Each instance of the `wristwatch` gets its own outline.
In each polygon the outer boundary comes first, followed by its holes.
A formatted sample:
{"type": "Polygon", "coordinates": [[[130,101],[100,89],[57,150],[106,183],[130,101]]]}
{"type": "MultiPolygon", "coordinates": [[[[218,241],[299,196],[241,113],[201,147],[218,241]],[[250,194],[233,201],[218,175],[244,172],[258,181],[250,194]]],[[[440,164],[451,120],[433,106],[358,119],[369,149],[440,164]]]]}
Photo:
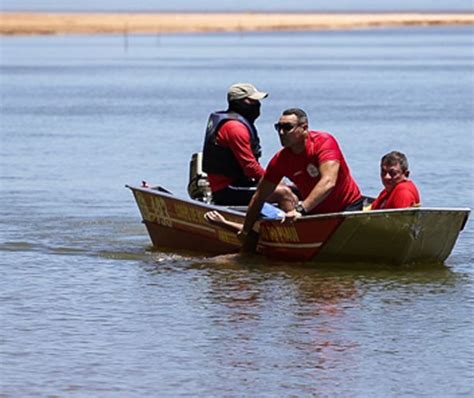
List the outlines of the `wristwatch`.
{"type": "Polygon", "coordinates": [[[300,202],[299,201],[295,207],[295,210],[302,215],[306,215],[307,213],[307,212],[303,205],[301,201],[300,202]]]}

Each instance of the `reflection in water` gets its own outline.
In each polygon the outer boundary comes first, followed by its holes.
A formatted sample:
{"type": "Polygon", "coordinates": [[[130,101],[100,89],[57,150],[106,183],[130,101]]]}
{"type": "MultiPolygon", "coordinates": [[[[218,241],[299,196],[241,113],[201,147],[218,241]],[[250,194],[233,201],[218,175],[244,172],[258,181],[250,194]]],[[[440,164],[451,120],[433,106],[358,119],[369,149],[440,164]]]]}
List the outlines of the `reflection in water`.
{"type": "Polygon", "coordinates": [[[288,265],[276,267],[269,263],[262,265],[262,259],[254,256],[228,255],[188,262],[190,270],[199,270],[198,282],[203,288],[196,304],[206,309],[207,326],[218,339],[212,346],[213,355],[230,367],[243,367],[247,369],[270,368],[272,363],[260,363],[265,356],[261,351],[270,352],[274,367],[283,362],[290,368],[306,368],[308,372],[334,368],[340,362],[348,359],[346,351],[351,350],[358,345],[355,341],[340,334],[341,327],[347,314],[345,309],[357,306],[359,296],[354,278],[350,274],[328,273],[304,267],[288,265]],[[229,350],[229,342],[238,349],[229,350]]]}
{"type": "MultiPolygon", "coordinates": [[[[270,369],[284,363],[290,373],[292,369],[305,369],[309,377],[320,376],[337,368],[350,373],[355,371],[366,346],[378,329],[383,330],[383,322],[362,332],[366,319],[361,317],[361,306],[367,313],[376,312],[379,305],[407,305],[411,299],[421,300],[423,296],[453,289],[459,276],[443,265],[437,264],[401,267],[361,264],[326,264],[316,265],[281,263],[275,264],[258,256],[241,255],[237,254],[205,258],[177,258],[173,269],[168,258],[164,269],[158,262],[153,273],[182,272],[193,274],[192,283],[199,291],[195,297],[195,305],[205,312],[206,328],[209,332],[212,343],[208,348],[207,353],[228,368],[257,369],[270,369]],[[382,295],[374,302],[367,297],[382,295]]],[[[309,392],[316,394],[326,390],[313,389],[309,392]]]]}

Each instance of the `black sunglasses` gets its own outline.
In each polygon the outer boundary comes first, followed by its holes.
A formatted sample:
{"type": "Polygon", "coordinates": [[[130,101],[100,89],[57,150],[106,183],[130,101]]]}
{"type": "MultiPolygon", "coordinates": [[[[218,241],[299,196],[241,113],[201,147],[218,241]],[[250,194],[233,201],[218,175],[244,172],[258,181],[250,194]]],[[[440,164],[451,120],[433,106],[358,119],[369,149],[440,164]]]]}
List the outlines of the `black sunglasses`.
{"type": "Polygon", "coordinates": [[[277,132],[279,132],[282,130],[286,133],[290,132],[291,131],[296,127],[300,125],[301,123],[296,124],[286,123],[276,123],[275,122],[274,127],[277,132]]]}

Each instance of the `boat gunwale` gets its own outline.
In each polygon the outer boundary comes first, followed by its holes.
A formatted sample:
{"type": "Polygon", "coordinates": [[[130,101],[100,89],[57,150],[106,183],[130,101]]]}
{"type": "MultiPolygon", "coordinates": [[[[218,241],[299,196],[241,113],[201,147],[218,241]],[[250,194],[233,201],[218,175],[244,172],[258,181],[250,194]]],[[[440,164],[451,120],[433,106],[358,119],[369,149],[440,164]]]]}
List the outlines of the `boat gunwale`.
{"type": "MultiPolygon", "coordinates": [[[[321,214],[307,215],[298,219],[300,221],[339,217],[346,217],[348,218],[366,216],[382,216],[388,214],[401,213],[436,212],[463,212],[469,214],[472,209],[465,207],[458,208],[444,207],[410,207],[412,208],[394,209],[385,209],[365,211],[361,210],[357,211],[348,211],[328,213],[321,214]]],[[[151,194],[161,196],[199,206],[208,208],[211,210],[217,210],[224,211],[231,214],[239,216],[245,216],[245,213],[235,210],[230,207],[211,204],[177,196],[171,193],[166,192],[151,188],[139,187],[124,185],[129,189],[151,194]]],[[[260,221],[271,222],[280,222],[281,220],[263,217],[260,221]]]]}
{"type": "Polygon", "coordinates": [[[136,187],[128,185],[124,185],[129,189],[151,194],[158,196],[163,196],[171,199],[180,201],[201,207],[209,208],[211,210],[225,211],[227,213],[242,217],[245,217],[245,212],[238,211],[228,207],[205,203],[203,202],[185,198],[180,197],[173,194],[162,191],[157,190],[152,188],[136,187]]]}

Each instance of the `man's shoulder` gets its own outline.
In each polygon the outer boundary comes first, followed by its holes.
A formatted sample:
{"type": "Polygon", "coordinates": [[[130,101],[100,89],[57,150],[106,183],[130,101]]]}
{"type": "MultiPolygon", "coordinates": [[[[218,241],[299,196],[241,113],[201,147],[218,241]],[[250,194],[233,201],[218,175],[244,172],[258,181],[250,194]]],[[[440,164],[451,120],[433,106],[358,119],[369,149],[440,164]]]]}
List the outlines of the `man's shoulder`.
{"type": "Polygon", "coordinates": [[[248,135],[249,131],[245,124],[238,120],[232,119],[230,119],[223,122],[219,129],[220,132],[230,135],[239,135],[244,134],[248,135]]]}
{"type": "Polygon", "coordinates": [[[420,195],[418,189],[414,183],[410,180],[406,180],[397,184],[392,192],[392,197],[412,197],[416,198],[420,195]]]}
{"type": "Polygon", "coordinates": [[[288,157],[292,155],[291,149],[290,151],[289,148],[282,148],[276,152],[271,159],[269,165],[275,166],[279,163],[288,165],[288,157]]]}
{"type": "Polygon", "coordinates": [[[397,192],[408,191],[413,191],[418,189],[412,180],[405,180],[396,185],[397,186],[393,189],[396,190],[397,192]]]}
{"type": "Polygon", "coordinates": [[[319,145],[325,144],[329,144],[329,145],[333,143],[337,144],[337,142],[335,138],[331,133],[323,131],[309,131],[309,136],[311,140],[319,145]]]}
{"type": "Polygon", "coordinates": [[[334,139],[334,137],[331,133],[324,131],[314,130],[310,130],[309,133],[310,137],[311,137],[315,139],[334,139]]]}
{"type": "Polygon", "coordinates": [[[332,134],[322,131],[309,131],[310,143],[306,147],[310,154],[317,156],[324,154],[332,153],[335,157],[343,156],[338,143],[332,134]]]}
{"type": "Polygon", "coordinates": [[[241,127],[246,128],[245,124],[241,121],[236,119],[229,119],[225,120],[223,125],[227,125],[229,128],[229,126],[234,127],[241,127]]]}

